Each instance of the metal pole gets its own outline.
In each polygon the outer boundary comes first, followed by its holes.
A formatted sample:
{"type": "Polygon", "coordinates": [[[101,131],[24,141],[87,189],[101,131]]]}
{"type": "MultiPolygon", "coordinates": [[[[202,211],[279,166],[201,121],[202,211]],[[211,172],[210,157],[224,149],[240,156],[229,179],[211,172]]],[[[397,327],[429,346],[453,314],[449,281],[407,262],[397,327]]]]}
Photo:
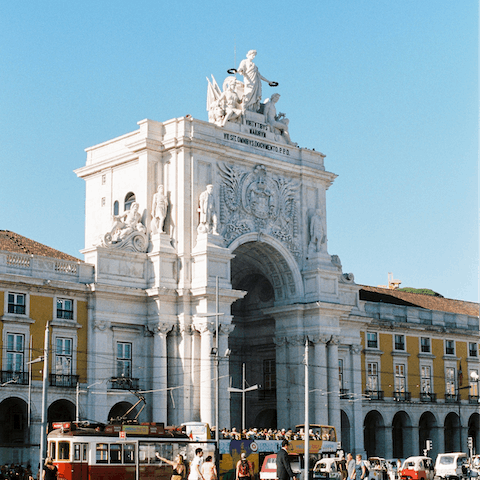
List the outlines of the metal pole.
{"type": "Polygon", "coordinates": [[[219,278],[220,277],[216,276],[216,290],[215,313],[216,327],[215,350],[215,414],[215,437],[217,452],[217,456],[219,451],[219,278]]]}
{"type": "Polygon", "coordinates": [[[79,383],[77,380],[76,389],[76,422],[79,422],[79,383]]]}
{"type": "Polygon", "coordinates": [[[246,406],[246,389],[245,391],[246,385],[246,384],[245,363],[243,363],[242,366],[242,433],[244,429],[245,431],[245,426],[246,406]]]}
{"type": "Polygon", "coordinates": [[[27,416],[29,440],[30,444],[31,442],[30,434],[31,420],[31,395],[32,373],[32,363],[31,365],[32,357],[32,345],[33,337],[30,337],[30,349],[28,367],[29,367],[28,374],[29,381],[28,394],[28,403],[27,407],[28,411],[27,416]]]}
{"type": "Polygon", "coordinates": [[[308,340],[308,336],[305,344],[305,415],[304,436],[305,440],[304,445],[304,480],[309,480],[309,373],[308,340]]]}
{"type": "Polygon", "coordinates": [[[42,472],[44,460],[46,458],[47,448],[46,440],[47,430],[47,400],[48,378],[49,347],[49,322],[47,322],[45,330],[44,353],[43,379],[42,398],[42,418],[40,438],[40,450],[39,454],[40,466],[40,472],[42,472]]]}

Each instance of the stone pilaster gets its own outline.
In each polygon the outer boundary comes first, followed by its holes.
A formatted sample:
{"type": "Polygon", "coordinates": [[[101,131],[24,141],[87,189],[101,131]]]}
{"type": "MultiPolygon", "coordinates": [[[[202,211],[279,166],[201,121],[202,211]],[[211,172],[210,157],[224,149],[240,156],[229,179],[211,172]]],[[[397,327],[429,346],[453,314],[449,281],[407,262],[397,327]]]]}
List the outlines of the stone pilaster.
{"type": "Polygon", "coordinates": [[[215,326],[215,322],[197,322],[194,327],[201,333],[200,362],[200,421],[214,425],[214,374],[213,369],[214,365],[212,353],[215,326]]]}
{"type": "Polygon", "coordinates": [[[289,406],[289,387],[287,375],[287,339],[283,336],[277,336],[274,340],[276,347],[276,384],[277,418],[277,427],[280,426],[290,425],[290,418],[288,404],[289,406]]]}
{"type": "Polygon", "coordinates": [[[327,379],[327,366],[326,345],[330,337],[326,335],[314,335],[309,337],[314,345],[313,363],[314,367],[314,421],[311,423],[327,425],[328,423],[328,398],[327,394],[328,390],[327,379]]]}
{"type": "Polygon", "coordinates": [[[228,392],[229,384],[229,357],[225,356],[228,346],[228,338],[236,326],[229,324],[221,324],[219,334],[219,406],[220,404],[219,413],[219,425],[220,429],[225,428],[230,428],[230,393],[228,392]]]}
{"type": "Polygon", "coordinates": [[[339,395],[339,382],[338,359],[338,345],[340,342],[340,337],[333,335],[327,345],[327,355],[328,367],[327,371],[328,373],[327,377],[328,387],[328,412],[329,424],[335,426],[337,429],[337,436],[340,437],[341,429],[339,395]]]}
{"type": "Polygon", "coordinates": [[[358,344],[350,346],[351,365],[350,376],[350,385],[352,386],[353,406],[353,416],[351,424],[351,450],[355,452],[364,452],[363,424],[363,416],[362,412],[363,396],[362,388],[361,365],[361,358],[362,346],[358,344]]]}

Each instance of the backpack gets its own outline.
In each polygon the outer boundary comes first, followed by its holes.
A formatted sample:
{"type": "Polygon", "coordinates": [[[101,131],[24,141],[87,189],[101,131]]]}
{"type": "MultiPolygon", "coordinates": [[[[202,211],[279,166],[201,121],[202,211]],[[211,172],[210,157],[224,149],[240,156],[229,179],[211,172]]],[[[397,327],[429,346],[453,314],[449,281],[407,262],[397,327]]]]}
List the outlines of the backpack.
{"type": "Polygon", "coordinates": [[[250,472],[249,473],[249,468],[248,461],[241,461],[241,463],[239,469],[239,475],[242,476],[249,476],[250,472]]]}

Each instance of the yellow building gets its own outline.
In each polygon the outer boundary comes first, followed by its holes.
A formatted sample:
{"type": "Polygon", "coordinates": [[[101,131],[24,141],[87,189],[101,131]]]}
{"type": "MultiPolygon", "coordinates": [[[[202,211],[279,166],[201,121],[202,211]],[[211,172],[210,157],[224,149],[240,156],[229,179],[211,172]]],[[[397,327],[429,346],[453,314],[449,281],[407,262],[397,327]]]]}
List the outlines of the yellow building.
{"type": "Polygon", "coordinates": [[[9,231],[1,230],[0,235],[0,313],[1,327],[0,344],[2,353],[0,362],[0,462],[37,465],[42,411],[43,361],[45,332],[48,321],[49,327],[49,348],[47,402],[47,420],[72,420],[76,414],[76,386],[86,383],[87,367],[87,305],[89,289],[88,285],[93,279],[93,269],[76,258],[9,231]]]}

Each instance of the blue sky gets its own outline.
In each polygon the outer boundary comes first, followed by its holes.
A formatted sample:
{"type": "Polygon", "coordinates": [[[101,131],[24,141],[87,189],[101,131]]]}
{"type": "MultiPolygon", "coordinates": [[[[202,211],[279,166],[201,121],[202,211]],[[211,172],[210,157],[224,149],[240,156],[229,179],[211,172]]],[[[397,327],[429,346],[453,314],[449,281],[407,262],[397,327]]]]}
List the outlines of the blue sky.
{"type": "Polygon", "coordinates": [[[327,194],[328,253],[340,255],[344,272],[353,272],[357,283],[372,285],[386,284],[389,271],[406,286],[432,289],[447,297],[478,302],[478,5],[476,1],[427,0],[423,1],[354,0],[205,2],[97,1],[1,2],[0,7],[0,133],[1,189],[6,205],[1,216],[0,229],[8,229],[81,258],[84,239],[84,183],[72,171],[85,164],[85,148],[137,129],[137,122],[145,118],[162,121],[188,114],[206,121],[206,76],[213,74],[218,81],[254,47],[258,52],[256,63],[264,76],[279,83],[279,111],[288,113],[291,137],[302,147],[314,148],[326,155],[326,169],[339,175],[327,194]]]}

